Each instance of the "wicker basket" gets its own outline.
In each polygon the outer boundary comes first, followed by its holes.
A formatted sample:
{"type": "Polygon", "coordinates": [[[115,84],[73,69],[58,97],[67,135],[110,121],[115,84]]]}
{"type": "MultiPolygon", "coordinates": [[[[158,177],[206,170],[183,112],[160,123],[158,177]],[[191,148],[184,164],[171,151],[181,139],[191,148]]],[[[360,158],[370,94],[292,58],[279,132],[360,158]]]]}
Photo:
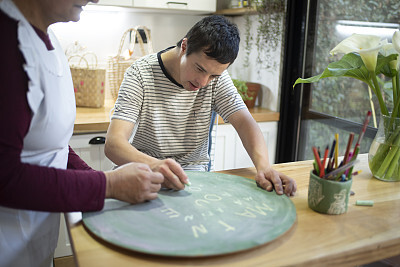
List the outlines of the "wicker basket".
{"type": "Polygon", "coordinates": [[[105,96],[105,69],[97,69],[97,56],[93,53],[86,53],[82,55],[76,55],[69,57],[70,67],[74,87],[76,106],[81,107],[94,107],[98,108],[104,106],[105,96]],[[91,66],[88,59],[91,55],[95,60],[95,64],[91,66]],[[78,59],[78,65],[72,64],[72,62],[76,62],[76,59],[78,59]],[[86,67],[82,67],[82,62],[85,62],[86,67]]]}
{"type": "Polygon", "coordinates": [[[118,92],[121,84],[123,80],[125,71],[131,66],[133,62],[142,56],[153,53],[151,38],[148,28],[141,26],[136,26],[125,31],[121,39],[120,44],[117,55],[109,58],[108,60],[107,73],[108,87],[113,98],[116,100],[118,96],[118,92]],[[143,30],[146,36],[147,40],[147,52],[141,35],[139,33],[139,29],[143,30]],[[135,47],[135,41],[137,38],[140,48],[141,53],[140,57],[137,52],[136,54],[135,47]],[[126,40],[129,35],[129,40],[126,40]],[[124,47],[127,50],[123,51],[124,47]]]}

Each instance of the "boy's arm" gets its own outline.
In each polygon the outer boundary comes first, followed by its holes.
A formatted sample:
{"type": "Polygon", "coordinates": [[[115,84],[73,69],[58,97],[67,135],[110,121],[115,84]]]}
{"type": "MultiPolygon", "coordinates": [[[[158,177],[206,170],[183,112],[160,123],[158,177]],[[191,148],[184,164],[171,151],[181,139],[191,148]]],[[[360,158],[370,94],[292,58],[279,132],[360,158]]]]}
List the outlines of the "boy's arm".
{"type": "Polygon", "coordinates": [[[188,184],[188,178],[181,166],[177,162],[172,159],[160,160],[143,153],[138,150],[128,142],[134,127],[134,123],[125,120],[113,119],[111,122],[107,132],[105,146],[104,150],[107,157],[117,165],[122,165],[131,162],[138,162],[148,164],[153,171],[156,171],[162,173],[165,179],[163,186],[178,190],[184,189],[183,184],[188,184]]]}
{"type": "Polygon", "coordinates": [[[297,188],[296,183],[293,179],[273,169],[270,164],[269,160],[267,147],[263,137],[262,133],[257,124],[247,109],[242,109],[232,114],[228,119],[238,133],[245,148],[257,170],[256,181],[261,187],[269,191],[270,191],[274,188],[279,195],[284,193],[289,196],[295,193],[297,188]]]}

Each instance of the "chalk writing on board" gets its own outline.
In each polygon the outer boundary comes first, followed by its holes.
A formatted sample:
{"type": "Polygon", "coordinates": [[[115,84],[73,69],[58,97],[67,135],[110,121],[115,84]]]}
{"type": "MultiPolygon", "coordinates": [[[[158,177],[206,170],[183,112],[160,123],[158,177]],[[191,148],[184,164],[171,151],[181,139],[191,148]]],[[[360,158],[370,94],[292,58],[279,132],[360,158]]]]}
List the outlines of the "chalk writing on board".
{"type": "Polygon", "coordinates": [[[218,223],[226,227],[225,231],[235,231],[235,227],[229,225],[223,221],[221,220],[219,220],[218,223]]]}
{"type": "Polygon", "coordinates": [[[207,229],[205,228],[203,224],[202,224],[198,226],[194,225],[192,227],[193,234],[195,238],[198,238],[199,237],[198,232],[198,231],[204,234],[208,233],[207,229]]]}
{"type": "Polygon", "coordinates": [[[165,213],[169,218],[173,218],[181,216],[180,215],[180,213],[175,210],[171,208],[164,208],[166,209],[162,209],[161,212],[165,213]]]}
{"type": "Polygon", "coordinates": [[[187,172],[192,184],[184,190],[177,191],[170,189],[160,189],[157,199],[136,205],[130,205],[125,202],[110,199],[106,200],[102,211],[96,212],[86,212],[82,215],[85,226],[96,236],[112,244],[136,251],[157,255],[172,256],[204,256],[219,255],[244,250],[273,240],[280,236],[293,226],[296,218],[296,210],[289,198],[283,195],[279,196],[273,192],[267,192],[257,187],[252,180],[241,177],[209,172],[187,172]]]}
{"type": "MultiPolygon", "coordinates": [[[[183,222],[188,223],[194,238],[198,238],[206,235],[210,233],[208,227],[215,227],[215,225],[219,225],[222,231],[235,231],[236,229],[233,223],[219,219],[217,215],[226,212],[225,210],[218,206],[218,203],[222,201],[229,201],[237,206],[237,209],[233,209],[232,214],[236,216],[248,218],[252,219],[261,216],[268,216],[268,213],[275,210],[266,203],[255,202],[251,196],[247,196],[238,198],[227,192],[222,191],[219,193],[207,193],[198,197],[198,198],[194,200],[194,205],[200,210],[194,214],[182,214],[177,210],[167,207],[159,210],[170,219],[176,219],[183,218],[183,222]],[[216,222],[211,220],[201,221],[201,218],[209,218],[217,216],[216,222]]],[[[192,186],[186,190],[188,191],[197,192],[201,192],[203,185],[192,186]]]]}

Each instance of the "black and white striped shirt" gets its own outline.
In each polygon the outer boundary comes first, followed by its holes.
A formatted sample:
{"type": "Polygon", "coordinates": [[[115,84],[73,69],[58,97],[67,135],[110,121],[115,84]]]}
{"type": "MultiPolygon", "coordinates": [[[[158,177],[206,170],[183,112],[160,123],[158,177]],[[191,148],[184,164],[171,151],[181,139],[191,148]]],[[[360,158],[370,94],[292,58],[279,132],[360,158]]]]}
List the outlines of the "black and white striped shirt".
{"type": "Polygon", "coordinates": [[[206,171],[209,160],[208,153],[208,137],[212,111],[213,109],[225,120],[235,112],[246,107],[233,84],[228,72],[224,71],[221,76],[217,77],[206,86],[197,91],[188,91],[171,78],[164,68],[161,59],[161,53],[146,56],[136,61],[127,70],[123,81],[121,85],[112,118],[129,121],[135,124],[137,128],[131,144],[140,151],[146,154],[159,159],[173,158],[186,170],[202,170],[206,171]]]}

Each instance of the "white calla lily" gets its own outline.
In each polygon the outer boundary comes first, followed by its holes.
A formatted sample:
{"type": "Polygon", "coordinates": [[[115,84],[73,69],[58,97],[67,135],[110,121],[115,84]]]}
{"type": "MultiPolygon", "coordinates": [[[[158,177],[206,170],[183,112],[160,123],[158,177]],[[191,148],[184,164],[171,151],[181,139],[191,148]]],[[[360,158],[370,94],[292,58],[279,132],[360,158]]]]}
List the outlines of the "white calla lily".
{"type": "MultiPolygon", "coordinates": [[[[388,56],[392,54],[398,54],[395,48],[393,43],[388,43],[387,39],[386,39],[382,41],[382,47],[380,53],[384,56],[388,56]]],[[[390,67],[393,69],[398,70],[399,57],[397,59],[390,62],[390,67]]]]}
{"type": "Polygon", "coordinates": [[[345,54],[354,52],[358,53],[361,57],[366,67],[369,71],[375,71],[378,53],[382,46],[379,36],[371,35],[354,34],[341,42],[333,49],[329,52],[333,55],[337,53],[343,53],[345,54]]]}
{"type": "Polygon", "coordinates": [[[399,54],[400,52],[400,31],[395,31],[392,38],[392,42],[395,49],[399,54]]]}
{"type": "MultiPolygon", "coordinates": [[[[351,77],[363,81],[367,84],[369,90],[373,91],[378,100],[381,114],[390,118],[385,125],[385,135],[382,145],[373,148],[374,154],[369,160],[369,166],[371,171],[374,176],[386,181],[400,181],[400,149],[394,148],[393,143],[400,144],[400,135],[398,119],[400,119],[400,71],[398,66],[400,61],[400,31],[396,31],[393,35],[391,44],[386,40],[380,41],[380,36],[354,34],[340,43],[333,49],[331,50],[331,54],[342,53],[346,54],[340,60],[330,63],[321,74],[304,79],[300,78],[296,80],[295,85],[299,83],[313,83],[325,78],[334,77],[351,77]],[[392,96],[390,113],[385,101],[383,89],[390,89],[386,81],[391,78],[392,96]],[[378,81],[385,81],[384,85],[378,81]],[[363,64],[359,61],[361,57],[363,64]],[[386,129],[396,129],[395,131],[386,129]],[[382,56],[378,57],[379,52],[382,56]]],[[[372,100],[370,101],[372,112],[374,108],[372,100]]],[[[391,97],[388,93],[386,96],[391,97]]]]}

